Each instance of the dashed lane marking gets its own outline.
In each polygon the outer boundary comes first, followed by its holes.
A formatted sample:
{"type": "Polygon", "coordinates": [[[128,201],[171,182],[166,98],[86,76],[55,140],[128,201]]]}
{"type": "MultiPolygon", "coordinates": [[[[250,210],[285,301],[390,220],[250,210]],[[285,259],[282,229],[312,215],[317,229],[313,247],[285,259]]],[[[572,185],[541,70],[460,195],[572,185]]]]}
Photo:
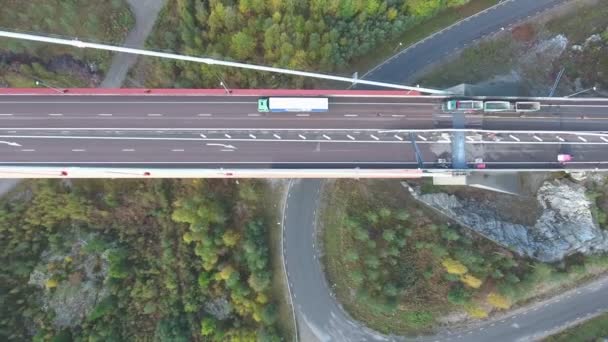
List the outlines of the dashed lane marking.
{"type": "Polygon", "coordinates": [[[249,134],[249,138],[250,137],[253,139],[257,139],[257,137],[255,135],[251,134],[249,134]]]}
{"type": "Polygon", "coordinates": [[[356,114],[346,114],[343,116],[348,117],[358,117],[358,115],[356,114]]]}
{"type": "Polygon", "coordinates": [[[161,114],[153,113],[151,114],[147,114],[147,116],[152,117],[159,117],[164,115],[161,114]]]}
{"type": "Polygon", "coordinates": [[[84,152],[87,150],[83,149],[72,149],[72,152],[84,152]]]}
{"type": "Polygon", "coordinates": [[[584,142],[587,142],[587,139],[583,138],[582,136],[578,136],[578,139],[584,142]]]}
{"type": "Polygon", "coordinates": [[[541,138],[535,135],[534,134],[533,138],[538,141],[541,142],[543,141],[541,138]]]}
{"type": "Polygon", "coordinates": [[[560,141],[563,142],[565,141],[562,137],[558,136],[555,137],[560,141]]]}
{"type": "Polygon", "coordinates": [[[0,116],[13,116],[13,114],[0,114],[0,116]]]}
{"type": "Polygon", "coordinates": [[[23,149],[20,151],[25,152],[33,152],[36,150],[34,149],[23,149]]]}
{"type": "Polygon", "coordinates": [[[224,134],[225,137],[229,139],[233,138],[232,137],[232,136],[228,134],[224,134]]]}
{"type": "Polygon", "coordinates": [[[184,149],[173,149],[170,151],[175,152],[184,152],[184,149]]]}
{"type": "Polygon", "coordinates": [[[323,137],[328,140],[331,140],[331,138],[325,134],[323,134],[323,137]]]}
{"type": "Polygon", "coordinates": [[[252,117],[258,117],[262,115],[258,113],[249,113],[251,114],[247,114],[247,116],[252,117]]]}
{"type": "Polygon", "coordinates": [[[59,113],[51,113],[47,115],[51,116],[63,116],[63,114],[59,113]]]}
{"type": "Polygon", "coordinates": [[[353,136],[349,135],[347,135],[347,139],[348,138],[351,140],[355,140],[355,138],[353,136]]]}
{"type": "Polygon", "coordinates": [[[273,136],[277,139],[281,139],[281,137],[277,134],[273,134],[273,136]]]}
{"type": "Polygon", "coordinates": [[[405,140],[404,139],[398,135],[394,135],[395,138],[401,141],[405,140]]]}
{"type": "Polygon", "coordinates": [[[98,116],[103,116],[108,117],[113,115],[114,114],[106,113],[101,113],[103,114],[98,114],[98,116]]]}
{"type": "Polygon", "coordinates": [[[520,139],[513,135],[509,135],[510,138],[518,142],[520,141],[520,139]]]}
{"type": "Polygon", "coordinates": [[[306,137],[301,134],[298,135],[301,139],[306,140],[306,137]]]}
{"type": "Polygon", "coordinates": [[[120,151],[125,152],[133,152],[136,150],[134,149],[123,149],[120,151]]]}
{"type": "Polygon", "coordinates": [[[378,137],[374,135],[370,135],[374,140],[378,141],[380,139],[378,137]]]}
{"type": "Polygon", "coordinates": [[[297,117],[308,117],[311,115],[309,114],[296,114],[297,117]]]}
{"type": "Polygon", "coordinates": [[[204,113],[200,114],[197,115],[200,117],[208,117],[212,116],[212,114],[204,113]]]}

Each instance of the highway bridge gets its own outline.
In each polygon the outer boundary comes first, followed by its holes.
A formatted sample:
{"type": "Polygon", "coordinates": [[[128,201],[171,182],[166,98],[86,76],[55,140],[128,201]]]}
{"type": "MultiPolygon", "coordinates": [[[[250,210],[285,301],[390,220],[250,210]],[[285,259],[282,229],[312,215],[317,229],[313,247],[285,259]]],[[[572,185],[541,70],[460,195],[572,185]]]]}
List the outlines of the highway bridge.
{"type": "Polygon", "coordinates": [[[410,91],[314,90],[239,90],[211,89],[205,90],[117,89],[4,89],[0,94],[0,174],[6,177],[75,176],[98,175],[109,170],[116,176],[172,176],[180,169],[184,176],[230,176],[239,177],[290,176],[402,177],[404,173],[415,175],[451,170],[471,172],[482,163],[486,170],[576,169],[605,169],[608,161],[608,109],[608,100],[599,98],[530,98],[541,103],[541,110],[526,114],[510,112],[463,115],[459,124],[456,115],[442,110],[446,96],[426,96],[410,91]],[[261,113],[256,110],[259,96],[324,96],[329,98],[329,111],[324,113],[261,113]],[[557,163],[559,153],[570,153],[574,159],[566,164],[557,163]],[[461,154],[465,162],[458,167],[452,160],[461,154]],[[117,169],[133,171],[115,173],[117,169]]]}

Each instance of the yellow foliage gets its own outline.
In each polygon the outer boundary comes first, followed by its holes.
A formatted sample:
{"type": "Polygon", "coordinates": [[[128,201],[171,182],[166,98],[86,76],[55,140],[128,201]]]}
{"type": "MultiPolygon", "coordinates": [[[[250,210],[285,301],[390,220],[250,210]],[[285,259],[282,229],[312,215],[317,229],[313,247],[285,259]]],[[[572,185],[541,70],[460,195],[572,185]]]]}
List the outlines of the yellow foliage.
{"type": "Polygon", "coordinates": [[[472,288],[478,289],[482,284],[482,281],[472,275],[468,274],[464,275],[459,279],[464,283],[464,284],[472,288]]]}
{"type": "Polygon", "coordinates": [[[233,230],[228,230],[223,234],[222,239],[225,245],[229,247],[235,246],[240,238],[239,234],[233,230]]]}
{"type": "Polygon", "coordinates": [[[396,18],[398,14],[397,10],[396,9],[391,7],[391,8],[388,9],[387,14],[387,19],[390,21],[394,21],[396,18]]]}
{"type": "Polygon", "coordinates": [[[447,272],[451,274],[462,275],[466,274],[468,271],[467,267],[460,262],[456,260],[450,258],[446,258],[442,263],[447,272]]]}
{"type": "Polygon", "coordinates": [[[261,304],[266,304],[268,301],[268,297],[263,293],[258,293],[256,297],[256,301],[261,304]]]}
{"type": "Polygon", "coordinates": [[[475,318],[480,319],[485,318],[489,315],[488,314],[484,309],[476,305],[470,305],[465,308],[465,309],[468,314],[471,318],[475,318]]]}
{"type": "Polygon", "coordinates": [[[494,307],[500,309],[508,309],[511,305],[511,303],[509,299],[497,293],[491,292],[487,297],[487,302],[493,306],[494,307]]]}
{"type": "Polygon", "coordinates": [[[65,262],[67,263],[71,263],[73,260],[74,259],[70,256],[66,256],[64,259],[65,262]]]}
{"type": "Polygon", "coordinates": [[[190,243],[191,243],[193,239],[192,238],[192,234],[190,232],[186,232],[183,236],[183,241],[189,244],[190,243]]]}
{"type": "Polygon", "coordinates": [[[223,267],[219,274],[220,279],[225,280],[229,279],[233,272],[234,274],[235,270],[231,265],[226,265],[228,266],[223,267]]]}
{"type": "Polygon", "coordinates": [[[53,278],[49,278],[51,279],[47,280],[46,284],[45,284],[47,289],[49,289],[57,287],[58,283],[59,282],[55,279],[53,278]]]}

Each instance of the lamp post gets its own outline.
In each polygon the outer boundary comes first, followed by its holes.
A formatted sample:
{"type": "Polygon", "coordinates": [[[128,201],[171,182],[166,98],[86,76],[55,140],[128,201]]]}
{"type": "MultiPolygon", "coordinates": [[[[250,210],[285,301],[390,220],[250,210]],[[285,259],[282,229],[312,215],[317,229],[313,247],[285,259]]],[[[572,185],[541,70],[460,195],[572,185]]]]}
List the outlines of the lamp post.
{"type": "Polygon", "coordinates": [[[230,95],[231,93],[232,92],[228,89],[223,81],[220,81],[220,84],[224,89],[226,93],[226,94],[230,95]]]}
{"type": "Polygon", "coordinates": [[[594,87],[589,88],[572,94],[567,96],[564,97],[571,97],[590,91],[597,91],[597,87],[594,86],[594,87]]]}
{"type": "Polygon", "coordinates": [[[57,92],[62,94],[66,92],[66,90],[65,89],[61,89],[54,87],[51,86],[39,80],[35,80],[35,84],[38,86],[43,86],[47,88],[51,89],[57,92]]]}

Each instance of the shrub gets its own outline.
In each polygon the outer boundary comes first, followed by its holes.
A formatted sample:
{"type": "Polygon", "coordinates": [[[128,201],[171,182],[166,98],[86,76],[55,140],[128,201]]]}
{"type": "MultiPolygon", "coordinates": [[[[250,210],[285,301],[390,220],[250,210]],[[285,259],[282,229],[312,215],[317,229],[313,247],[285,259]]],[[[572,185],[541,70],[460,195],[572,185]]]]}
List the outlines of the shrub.
{"type": "Polygon", "coordinates": [[[487,297],[487,302],[494,307],[500,309],[508,309],[511,305],[511,303],[509,299],[497,293],[491,292],[487,297]]]}
{"type": "Polygon", "coordinates": [[[460,279],[464,284],[468,286],[476,289],[480,287],[482,284],[482,280],[481,280],[470,274],[464,274],[460,279]]]}
{"type": "Polygon", "coordinates": [[[447,258],[442,261],[442,264],[446,270],[449,274],[462,275],[466,274],[468,271],[467,267],[458,261],[450,258],[447,258]]]}

